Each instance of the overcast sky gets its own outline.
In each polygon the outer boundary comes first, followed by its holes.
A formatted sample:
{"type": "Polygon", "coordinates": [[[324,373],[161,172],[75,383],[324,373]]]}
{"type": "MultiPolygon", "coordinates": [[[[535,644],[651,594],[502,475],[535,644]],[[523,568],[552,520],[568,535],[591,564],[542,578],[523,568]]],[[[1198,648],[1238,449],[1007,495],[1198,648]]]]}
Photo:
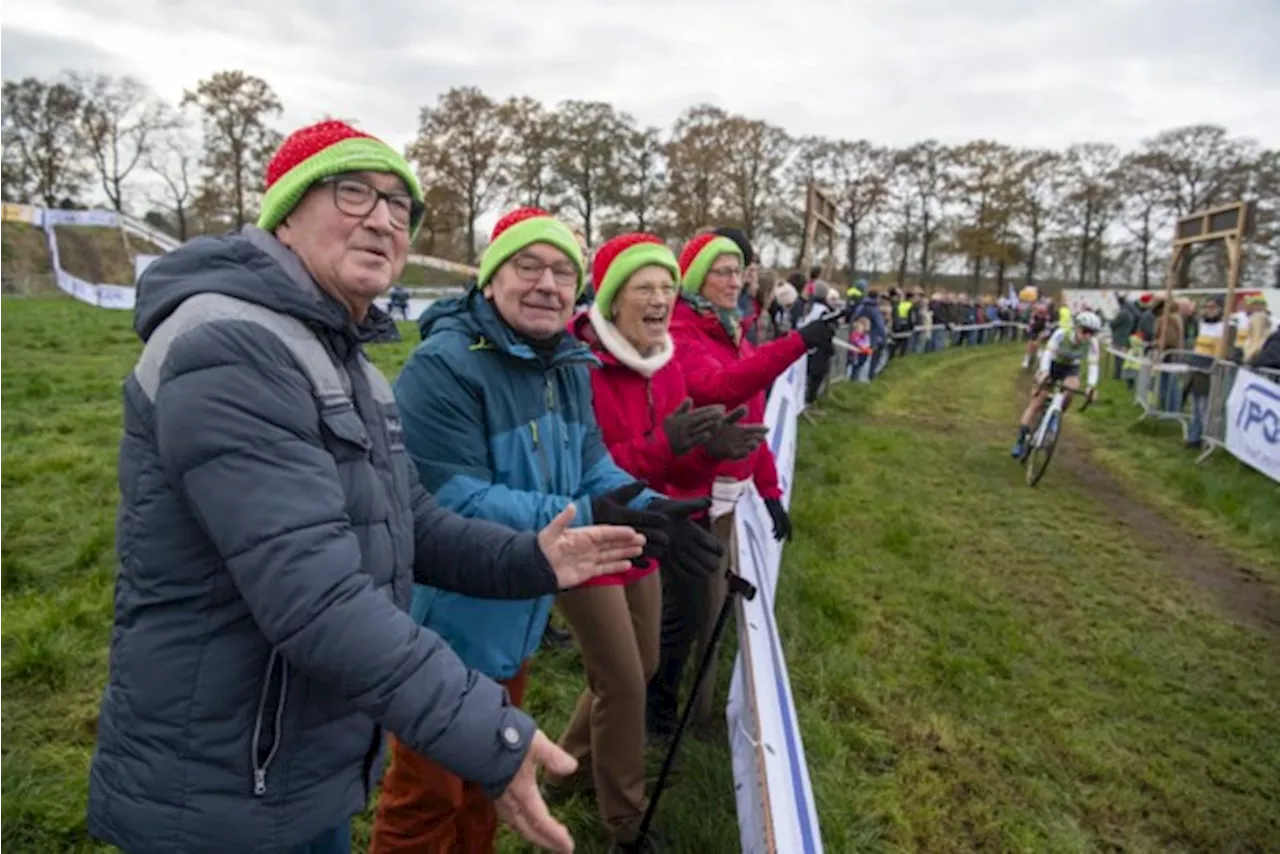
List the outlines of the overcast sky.
{"type": "Polygon", "coordinates": [[[566,98],[607,100],[646,123],[667,127],[683,107],[703,101],[780,124],[793,134],[819,134],[900,145],[932,136],[950,144],[984,136],[1019,145],[1064,146],[1074,141],[1111,141],[1127,147],[1162,128],[1209,121],[1280,147],[1280,0],[784,0],[593,2],[334,0],[42,0],[3,4],[1,59],[4,78],[50,77],[67,68],[136,75],[170,100],[213,71],[237,68],[261,76],[278,92],[287,110],[278,125],[283,132],[329,113],[358,119],[362,127],[400,146],[414,136],[419,108],[451,86],[473,84],[498,97],[525,93],[551,104],[566,98]]]}

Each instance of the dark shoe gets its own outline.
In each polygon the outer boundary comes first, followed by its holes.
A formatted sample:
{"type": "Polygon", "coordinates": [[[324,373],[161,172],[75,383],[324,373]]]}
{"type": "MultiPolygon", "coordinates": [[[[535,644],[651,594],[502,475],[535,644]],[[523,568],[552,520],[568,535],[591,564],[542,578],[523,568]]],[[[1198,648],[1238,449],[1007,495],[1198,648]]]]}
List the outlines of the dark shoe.
{"type": "Polygon", "coordinates": [[[548,625],[544,631],[542,643],[546,648],[553,649],[561,649],[570,648],[573,643],[572,634],[567,631],[558,629],[554,626],[548,625]]]}
{"type": "Polygon", "coordinates": [[[1025,436],[1019,436],[1011,449],[1011,456],[1015,459],[1020,459],[1023,455],[1025,451],[1025,436]]]}

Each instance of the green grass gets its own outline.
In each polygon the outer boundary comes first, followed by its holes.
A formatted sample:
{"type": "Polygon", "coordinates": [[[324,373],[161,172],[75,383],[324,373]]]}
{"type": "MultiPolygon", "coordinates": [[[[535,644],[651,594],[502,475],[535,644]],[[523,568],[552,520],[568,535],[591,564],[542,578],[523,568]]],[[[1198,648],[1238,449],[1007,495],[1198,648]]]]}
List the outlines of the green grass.
{"type": "MultiPolygon", "coordinates": [[[[1028,489],[1006,454],[1016,410],[1014,350],[996,348],[911,358],[872,386],[841,386],[824,406],[827,414],[802,430],[794,515],[798,535],[786,553],[778,608],[827,851],[1265,851],[1280,839],[1280,663],[1275,640],[1228,620],[1195,584],[1160,564],[1150,543],[1121,527],[1062,459],[1054,463],[1040,488],[1028,489]]],[[[115,465],[120,426],[120,386],[139,350],[128,317],[62,299],[3,301],[3,845],[7,850],[50,853],[103,851],[84,835],[84,799],[111,616],[115,465]]],[[[1069,416],[1067,430],[1088,435],[1100,460],[1110,454],[1135,471],[1144,495],[1190,530],[1231,542],[1259,573],[1279,572],[1267,491],[1225,458],[1196,471],[1176,442],[1129,426],[1131,411],[1104,401],[1087,414],[1069,416]]],[[[720,739],[692,743],[658,821],[678,852],[736,851],[737,833],[729,759],[720,739]]],[[[583,679],[571,652],[552,652],[536,659],[528,704],[549,733],[559,734],[583,679]]],[[[586,851],[603,850],[590,801],[579,799],[560,809],[586,851]]],[[[398,370],[418,335],[405,324],[405,341],[371,351],[388,375],[398,370]]],[[[367,833],[368,815],[356,821],[359,840],[367,833]]],[[[507,836],[500,851],[522,850],[507,836]]]]}

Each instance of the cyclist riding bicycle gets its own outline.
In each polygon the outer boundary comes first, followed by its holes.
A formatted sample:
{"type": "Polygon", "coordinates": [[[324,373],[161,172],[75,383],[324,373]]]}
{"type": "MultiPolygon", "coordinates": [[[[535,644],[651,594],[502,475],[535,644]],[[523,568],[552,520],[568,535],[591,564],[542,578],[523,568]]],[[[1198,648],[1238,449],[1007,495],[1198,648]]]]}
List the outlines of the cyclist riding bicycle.
{"type": "Polygon", "coordinates": [[[1037,304],[1028,320],[1027,334],[1028,338],[1027,344],[1022,365],[1023,370],[1029,368],[1036,357],[1040,342],[1049,329],[1050,319],[1050,309],[1047,303],[1042,302],[1037,304]]]}
{"type": "Polygon", "coordinates": [[[1021,418],[1018,437],[1011,451],[1013,457],[1020,458],[1025,450],[1025,444],[1032,428],[1037,422],[1051,386],[1058,382],[1071,389],[1078,389],[1080,384],[1080,363],[1088,358],[1087,394],[1092,398],[1099,379],[1099,360],[1100,350],[1097,337],[1102,325],[1101,319],[1092,311],[1084,311],[1076,316],[1072,330],[1056,329],[1043,349],[1031,399],[1021,418]]]}

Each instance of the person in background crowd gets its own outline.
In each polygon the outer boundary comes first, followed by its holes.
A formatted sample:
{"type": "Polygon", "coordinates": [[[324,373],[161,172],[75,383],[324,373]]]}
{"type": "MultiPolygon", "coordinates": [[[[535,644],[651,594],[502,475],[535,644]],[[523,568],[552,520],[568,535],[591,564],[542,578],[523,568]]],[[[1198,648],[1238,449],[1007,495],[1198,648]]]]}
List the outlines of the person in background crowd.
{"type": "Polygon", "coordinates": [[[1028,321],[1028,327],[1027,332],[1028,338],[1022,366],[1024,370],[1031,368],[1037,359],[1037,354],[1042,341],[1049,330],[1050,316],[1050,306],[1048,302],[1039,302],[1035,306],[1028,321]]]}
{"type": "Polygon", "coordinates": [[[795,287],[788,281],[784,280],[775,287],[772,310],[771,309],[773,330],[768,340],[759,342],[764,343],[783,337],[795,328],[792,313],[799,300],[798,294],[795,287]]]}
{"type": "Polygon", "coordinates": [[[399,314],[403,320],[408,320],[407,314],[410,302],[410,296],[408,290],[398,284],[392,286],[389,296],[389,309],[391,315],[399,314]]]}
{"type": "Polygon", "coordinates": [[[1272,326],[1265,297],[1260,294],[1251,294],[1245,301],[1246,318],[1242,330],[1242,339],[1237,344],[1241,351],[1240,360],[1249,362],[1261,349],[1272,330],[1272,326]]]}
{"type": "Polygon", "coordinates": [[[1137,313],[1138,317],[1136,331],[1140,333],[1149,346],[1154,342],[1156,335],[1156,321],[1153,309],[1155,302],[1154,294],[1147,292],[1139,295],[1137,302],[1137,313]]]}
{"type": "MultiPolygon", "coordinates": [[[[817,342],[808,352],[809,356],[806,367],[806,403],[815,405],[821,387],[827,376],[835,345],[831,336],[817,342]]],[[[805,319],[805,324],[816,322],[830,313],[837,310],[838,295],[835,290],[824,282],[820,282],[815,286],[814,299],[808,315],[805,319]]]]}
{"type": "Polygon", "coordinates": [[[1210,372],[1226,332],[1226,327],[1223,320],[1222,301],[1215,297],[1210,297],[1203,305],[1196,338],[1193,346],[1194,354],[1188,360],[1191,369],[1188,376],[1186,391],[1191,400],[1191,415],[1187,435],[1187,448],[1197,448],[1201,446],[1211,378],[1210,372]]]}
{"type": "MultiPolygon", "coordinates": [[[[1117,296],[1118,306],[1117,312],[1110,322],[1113,343],[1118,348],[1124,347],[1137,327],[1138,316],[1131,301],[1121,294],[1117,296]]],[[[1122,361],[1118,359],[1113,359],[1113,379],[1120,379],[1122,374],[1122,361]]]]}
{"type": "MultiPolygon", "coordinates": [[[[476,286],[460,297],[436,302],[420,319],[422,339],[394,384],[408,452],[440,503],[465,515],[498,521],[520,530],[537,529],[572,505],[576,524],[615,524],[634,528],[646,536],[645,556],[660,560],[671,543],[673,521],[680,536],[689,529],[665,513],[662,495],[641,487],[609,457],[592,410],[588,367],[594,360],[587,348],[564,333],[586,276],[580,246],[567,227],[540,209],[525,208],[501,217],[482,257],[476,286]]],[[[371,849],[374,854],[393,852],[491,852],[497,823],[487,794],[398,740],[379,801],[371,849]]],[[[550,595],[509,602],[476,599],[430,586],[416,587],[412,611],[415,620],[439,633],[468,665],[500,682],[518,707],[525,693],[528,660],[538,648],[553,600],[550,595]]]]}
{"type": "Polygon", "coordinates": [[[1280,327],[1267,336],[1262,346],[1247,365],[1251,367],[1275,370],[1280,370],[1280,327]]]}
{"type": "MultiPolygon", "coordinates": [[[[1181,360],[1181,355],[1176,352],[1182,349],[1184,342],[1184,325],[1182,315],[1176,301],[1171,305],[1162,297],[1155,297],[1152,302],[1152,313],[1156,320],[1157,334],[1155,345],[1161,356],[1162,362],[1175,362],[1181,360]]],[[[1159,375],[1158,386],[1158,400],[1161,410],[1169,412],[1181,411],[1179,385],[1173,373],[1161,371],[1159,375]]]]}
{"type": "Polygon", "coordinates": [[[575,304],[580,307],[585,307],[591,304],[595,294],[595,286],[590,274],[590,261],[591,257],[589,243],[584,233],[579,229],[573,229],[572,234],[575,241],[578,245],[583,262],[587,270],[582,290],[575,300],[575,304]]]}
{"type": "Polygon", "coordinates": [[[799,328],[807,311],[809,298],[806,294],[808,289],[805,277],[802,272],[797,271],[790,274],[787,281],[797,293],[797,298],[790,307],[790,324],[793,330],[799,328]]]}
{"type": "Polygon", "coordinates": [[[411,166],[394,149],[340,121],[325,121],[291,133],[269,163],[260,219],[235,234],[198,238],[156,260],[139,284],[134,327],[147,345],[125,386],[114,632],[89,782],[88,832],[133,854],[198,851],[339,854],[350,850],[349,818],[363,810],[380,773],[384,728],[476,785],[523,836],[539,845],[568,852],[573,841],[542,804],[533,776],[539,761],[567,773],[573,765],[487,677],[468,670],[436,633],[419,628],[406,612],[413,580],[479,596],[519,598],[545,594],[630,565],[643,540],[629,529],[575,528],[569,513],[547,516],[537,535],[443,511],[423,488],[405,452],[392,389],[362,353],[363,330],[381,315],[373,302],[401,273],[423,210],[423,194],[411,166]]]}
{"type": "MultiPolygon", "coordinates": [[[[679,270],[675,256],[656,236],[628,233],[602,244],[593,264],[598,296],[590,310],[574,319],[573,330],[601,362],[591,373],[594,408],[606,446],[617,463],[632,476],[664,492],[674,468],[714,466],[717,459],[745,459],[765,438],[764,426],[744,427],[736,422],[747,413],[745,406],[726,416],[723,406],[692,407],[679,367],[672,360],[675,350],[668,329],[676,297],[679,270]]],[[[584,769],[577,780],[546,776],[547,792],[557,797],[585,787],[593,787],[599,812],[618,850],[635,850],[636,834],[645,809],[645,692],[658,658],[662,592],[656,564],[649,562],[622,576],[610,576],[558,596],[558,605],[572,626],[585,665],[588,687],[580,698],[560,744],[584,769]]],[[[723,549],[704,522],[685,516],[682,523],[693,528],[689,535],[674,538],[689,545],[670,550],[662,571],[700,585],[720,563],[723,549]]],[[[704,520],[709,500],[703,498],[692,503],[704,520]]]]}
{"type": "Polygon", "coordinates": [[[752,330],[754,335],[748,339],[755,345],[766,343],[775,339],[781,332],[790,330],[780,330],[778,324],[784,312],[777,304],[776,299],[778,284],[776,273],[771,270],[761,270],[758,275],[757,298],[758,314],[752,330]]]}
{"type": "MultiPolygon", "coordinates": [[[[763,423],[766,388],[809,348],[834,336],[834,321],[813,323],[757,348],[744,339],[737,310],[738,295],[742,286],[743,256],[736,243],[717,234],[703,234],[689,241],[679,256],[683,290],[675,306],[671,328],[677,360],[695,406],[718,404],[730,409],[747,405],[745,422],[763,423]]],[[[664,615],[658,669],[648,688],[649,731],[662,738],[675,730],[678,695],[685,664],[696,636],[700,650],[706,647],[727,586],[726,572],[737,561],[733,541],[733,509],[749,478],[754,481],[769,510],[777,539],[790,537],[791,521],[782,503],[773,456],[767,444],[762,444],[745,460],[725,462],[703,471],[682,467],[667,483],[671,495],[690,498],[712,497],[711,526],[725,547],[724,566],[700,585],[675,579],[664,593],[664,615]]],[[[694,720],[703,722],[710,718],[715,684],[714,666],[699,697],[694,720]]]]}

